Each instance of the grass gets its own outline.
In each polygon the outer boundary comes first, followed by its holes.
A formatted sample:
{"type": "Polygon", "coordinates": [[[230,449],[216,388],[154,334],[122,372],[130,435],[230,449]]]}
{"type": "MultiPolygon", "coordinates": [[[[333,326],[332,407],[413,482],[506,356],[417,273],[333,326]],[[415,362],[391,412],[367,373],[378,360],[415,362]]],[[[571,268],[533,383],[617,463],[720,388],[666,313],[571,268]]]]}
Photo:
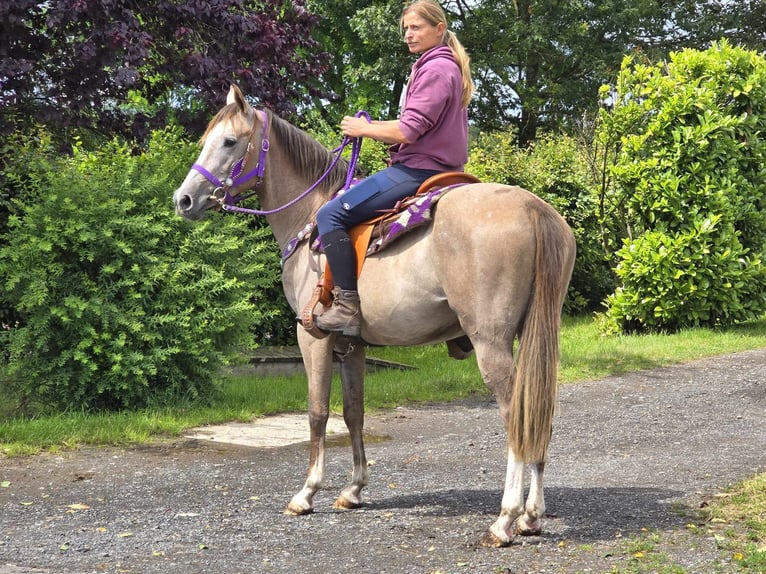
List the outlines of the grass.
{"type": "Polygon", "coordinates": [[[619,548],[619,562],[612,567],[611,574],[690,574],[694,571],[678,565],[676,560],[665,551],[673,549],[675,556],[692,551],[696,545],[709,545],[713,540],[719,557],[707,566],[710,572],[730,572],[735,571],[761,573],[766,572],[766,473],[762,473],[733,486],[709,500],[701,510],[686,508],[673,510],[690,518],[684,533],[664,533],[645,530],[626,539],[619,548]],[[699,543],[692,539],[687,536],[697,537],[699,543]]]}
{"type": "Polygon", "coordinates": [[[766,472],[734,486],[712,500],[703,510],[703,516],[713,528],[719,547],[731,553],[731,559],[744,570],[761,573],[766,571],[766,472]]]}
{"type": "MultiPolygon", "coordinates": [[[[69,413],[33,418],[16,417],[0,410],[0,453],[15,455],[76,447],[80,445],[128,445],[177,436],[195,426],[232,421],[248,421],[255,417],[281,412],[306,410],[306,384],[304,375],[289,377],[260,377],[239,374],[225,377],[218,397],[209,405],[186,404],[171,408],[104,414],[69,413]]],[[[766,347],[766,320],[747,323],[727,330],[695,329],[669,335],[653,335],[606,337],[600,335],[593,321],[589,317],[566,318],[562,332],[560,382],[564,384],[596,379],[615,374],[667,365],[730,352],[766,347]]],[[[368,374],[366,381],[366,405],[371,410],[394,407],[400,405],[453,400],[477,394],[488,395],[479,375],[474,357],[464,361],[456,361],[449,358],[443,345],[424,347],[371,349],[370,354],[376,357],[416,366],[412,371],[384,370],[368,374]]],[[[331,399],[332,410],[341,411],[340,385],[335,383],[331,399]]],[[[9,403],[0,390],[0,405],[9,403]]]]}

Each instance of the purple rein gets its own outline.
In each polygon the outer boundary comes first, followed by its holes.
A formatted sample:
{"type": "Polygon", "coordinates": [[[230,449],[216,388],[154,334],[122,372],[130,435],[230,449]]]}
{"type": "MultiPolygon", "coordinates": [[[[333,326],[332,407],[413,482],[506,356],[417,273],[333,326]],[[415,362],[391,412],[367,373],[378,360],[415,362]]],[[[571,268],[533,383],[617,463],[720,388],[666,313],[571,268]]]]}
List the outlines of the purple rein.
{"type": "MultiPolygon", "coordinates": [[[[266,158],[270,147],[268,136],[268,116],[266,112],[260,111],[263,126],[260,155],[254,169],[243,175],[241,173],[252,149],[252,142],[248,140],[248,145],[245,155],[235,162],[232,167],[228,178],[223,182],[201,165],[196,163],[192,165],[192,169],[197,171],[216,187],[211,198],[216,200],[224,211],[263,216],[274,214],[289,208],[313,192],[335,167],[340,159],[342,151],[352,143],[352,151],[343,192],[347,190],[353,182],[354,171],[361,151],[362,138],[354,138],[344,137],[342,144],[332,151],[335,157],[329,167],[310,188],[283,206],[270,210],[259,210],[241,207],[236,204],[252,196],[256,191],[243,195],[230,195],[230,189],[257,177],[256,183],[249,189],[255,189],[261,184],[264,175],[266,158]]],[[[364,117],[371,123],[371,118],[367,112],[359,111],[355,117],[364,117]]]]}

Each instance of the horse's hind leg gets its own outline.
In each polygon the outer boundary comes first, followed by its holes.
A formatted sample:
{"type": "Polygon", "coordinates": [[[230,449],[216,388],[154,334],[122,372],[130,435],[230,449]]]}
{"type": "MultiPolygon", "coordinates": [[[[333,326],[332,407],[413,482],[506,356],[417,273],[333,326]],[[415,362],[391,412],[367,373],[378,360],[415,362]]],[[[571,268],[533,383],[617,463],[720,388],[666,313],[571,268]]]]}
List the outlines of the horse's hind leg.
{"type": "Polygon", "coordinates": [[[343,390],[344,414],[344,419],[350,434],[353,462],[352,482],[341,493],[333,506],[338,509],[346,509],[357,508],[362,505],[361,491],[367,485],[369,474],[363,440],[364,412],[364,390],[365,350],[362,345],[356,345],[348,349],[341,363],[341,377],[343,390]]]}
{"type": "Polygon", "coordinates": [[[539,535],[542,531],[541,520],[545,511],[545,504],[543,492],[543,476],[545,464],[543,461],[529,465],[530,475],[530,487],[525,506],[525,513],[517,519],[516,526],[513,533],[525,536],[539,535]]]}
{"type": "MultiPolygon", "coordinates": [[[[511,393],[514,371],[512,331],[505,330],[501,326],[484,334],[475,333],[471,340],[475,347],[478,365],[483,379],[492,392],[498,405],[504,429],[508,430],[509,425],[511,393]]],[[[509,545],[513,537],[513,526],[516,519],[524,513],[524,483],[525,463],[518,458],[509,444],[507,451],[507,467],[500,513],[482,539],[482,544],[486,546],[500,547],[509,545]]]]}
{"type": "Polygon", "coordinates": [[[313,498],[322,485],[325,472],[325,447],[326,427],[329,416],[329,403],[332,378],[333,360],[332,351],[333,337],[317,339],[310,335],[303,329],[298,327],[298,340],[305,366],[308,382],[309,409],[310,445],[309,467],[307,477],[302,490],[293,497],[285,511],[286,514],[297,515],[310,514],[313,510],[313,498]]]}
{"type": "MultiPolygon", "coordinates": [[[[545,504],[543,494],[543,478],[544,462],[528,464],[531,479],[529,492],[525,505],[524,494],[525,464],[509,445],[507,451],[508,461],[500,514],[482,539],[483,545],[499,547],[510,545],[514,535],[535,535],[541,533],[541,520],[545,510],[545,504]]],[[[507,431],[510,424],[510,414],[511,392],[514,381],[515,371],[511,344],[507,335],[497,332],[491,337],[483,337],[487,340],[482,342],[482,335],[474,335],[478,363],[483,379],[492,391],[499,408],[504,427],[507,431]],[[504,346],[499,342],[504,340],[508,343],[504,346]]]]}

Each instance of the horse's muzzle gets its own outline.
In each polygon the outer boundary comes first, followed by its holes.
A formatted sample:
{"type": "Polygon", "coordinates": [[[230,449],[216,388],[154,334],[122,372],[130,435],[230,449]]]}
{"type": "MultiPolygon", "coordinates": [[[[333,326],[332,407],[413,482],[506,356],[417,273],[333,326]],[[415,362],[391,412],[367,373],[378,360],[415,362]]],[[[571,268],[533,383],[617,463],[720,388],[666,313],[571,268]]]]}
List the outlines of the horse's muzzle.
{"type": "Polygon", "coordinates": [[[212,201],[207,197],[204,199],[196,198],[190,194],[179,189],[175,193],[173,197],[175,208],[175,213],[179,216],[193,220],[198,220],[204,217],[206,211],[215,206],[216,202],[212,201]]]}

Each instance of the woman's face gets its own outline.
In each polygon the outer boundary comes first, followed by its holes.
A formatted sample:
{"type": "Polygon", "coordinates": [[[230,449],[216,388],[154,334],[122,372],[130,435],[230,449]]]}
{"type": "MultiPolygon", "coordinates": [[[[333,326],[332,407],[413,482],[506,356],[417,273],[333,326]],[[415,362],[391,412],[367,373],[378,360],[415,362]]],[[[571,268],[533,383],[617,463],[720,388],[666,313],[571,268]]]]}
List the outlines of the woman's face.
{"type": "Polygon", "coordinates": [[[402,26],[404,33],[404,39],[408,46],[410,52],[416,54],[421,54],[434,47],[442,43],[445,30],[445,26],[442,22],[435,26],[429,23],[417,14],[413,12],[407,12],[402,19],[402,26]]]}

